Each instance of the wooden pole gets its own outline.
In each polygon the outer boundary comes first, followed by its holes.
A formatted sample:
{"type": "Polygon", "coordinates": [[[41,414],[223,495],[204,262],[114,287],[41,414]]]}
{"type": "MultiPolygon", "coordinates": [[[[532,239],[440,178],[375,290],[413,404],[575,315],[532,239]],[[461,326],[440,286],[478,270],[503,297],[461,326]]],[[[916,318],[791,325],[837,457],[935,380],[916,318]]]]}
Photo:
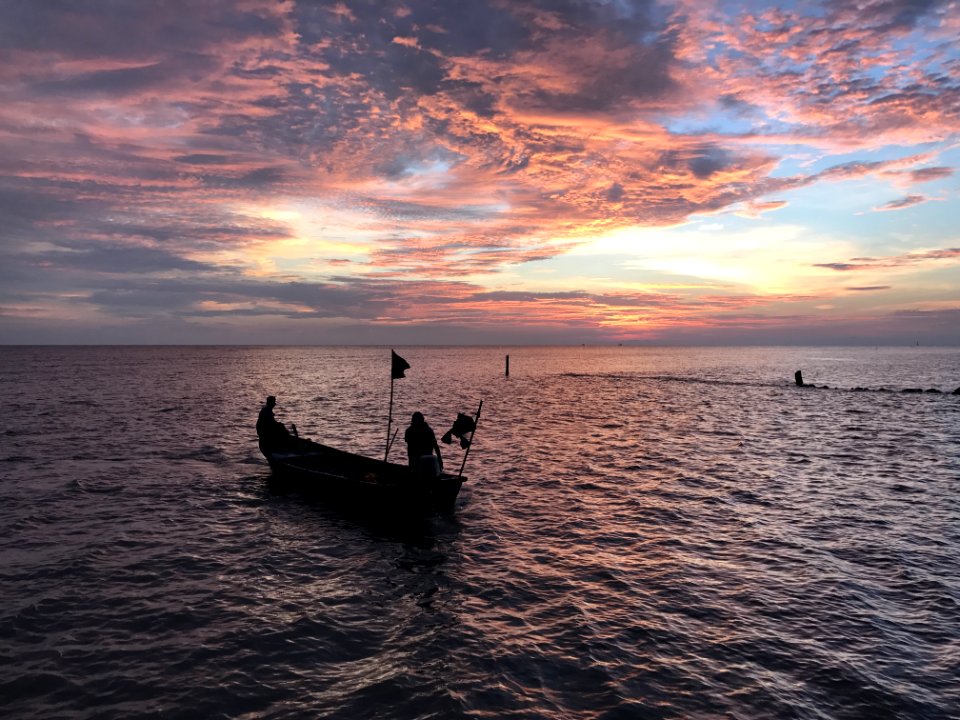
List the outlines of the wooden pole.
{"type": "Polygon", "coordinates": [[[387,450],[387,455],[389,455],[390,450],[391,450],[395,440],[400,428],[399,428],[393,432],[393,435],[388,445],[387,450]]]}
{"type": "Polygon", "coordinates": [[[386,462],[390,447],[392,418],[392,413],[394,394],[394,380],[392,370],[391,371],[391,376],[390,395],[386,441],[384,460],[386,462]]]}
{"type": "Polygon", "coordinates": [[[509,354],[507,354],[505,360],[505,376],[509,378],[510,370],[510,358],[509,354]]]}
{"type": "Polygon", "coordinates": [[[471,448],[473,443],[473,438],[479,422],[483,401],[481,400],[477,411],[474,423],[474,428],[471,432],[469,441],[458,475],[458,479],[461,477],[471,448]]]}

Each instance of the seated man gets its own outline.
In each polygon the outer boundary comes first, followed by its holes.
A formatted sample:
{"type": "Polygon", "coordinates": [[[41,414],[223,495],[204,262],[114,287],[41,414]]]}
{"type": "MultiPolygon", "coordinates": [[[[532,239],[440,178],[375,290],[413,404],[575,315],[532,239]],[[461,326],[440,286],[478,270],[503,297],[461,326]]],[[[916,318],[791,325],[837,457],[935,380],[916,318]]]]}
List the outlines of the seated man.
{"type": "Polygon", "coordinates": [[[277,450],[293,444],[293,439],[285,426],[274,417],[273,409],[276,405],[276,396],[268,396],[265,404],[259,414],[256,426],[258,437],[260,441],[261,449],[277,450]]]}
{"type": "Polygon", "coordinates": [[[436,477],[442,469],[442,459],[439,447],[433,430],[425,421],[423,414],[415,411],[412,416],[412,420],[404,435],[407,445],[409,465],[418,474],[428,477],[436,477]]]}

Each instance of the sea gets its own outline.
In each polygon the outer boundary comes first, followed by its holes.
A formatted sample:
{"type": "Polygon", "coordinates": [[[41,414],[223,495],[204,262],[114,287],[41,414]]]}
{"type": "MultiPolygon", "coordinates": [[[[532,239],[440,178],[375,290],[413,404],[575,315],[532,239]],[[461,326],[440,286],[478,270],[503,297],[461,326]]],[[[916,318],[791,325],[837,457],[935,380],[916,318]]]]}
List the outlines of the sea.
{"type": "MultiPolygon", "coordinates": [[[[0,718],[353,718],[393,720],[468,718],[623,720],[653,718],[960,719],[960,394],[960,349],[915,347],[395,347],[411,368],[391,386],[390,347],[0,347],[0,718]],[[296,424],[301,436],[378,458],[400,427],[390,458],[403,463],[402,432],[415,410],[441,435],[460,412],[481,415],[463,474],[468,478],[452,513],[425,516],[399,511],[375,518],[276,487],[257,445],[254,423],[267,394],[278,397],[277,419],[296,424]]],[[[442,446],[445,468],[458,470],[466,453],[456,444],[442,446]]]]}

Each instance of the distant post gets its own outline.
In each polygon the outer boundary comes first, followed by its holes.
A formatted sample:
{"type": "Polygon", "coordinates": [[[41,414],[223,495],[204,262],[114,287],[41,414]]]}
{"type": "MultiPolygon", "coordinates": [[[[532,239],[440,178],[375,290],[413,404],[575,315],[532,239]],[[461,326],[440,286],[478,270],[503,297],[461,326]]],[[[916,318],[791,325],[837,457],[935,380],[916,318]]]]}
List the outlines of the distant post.
{"type": "Polygon", "coordinates": [[[803,387],[804,385],[802,376],[802,372],[799,370],[795,372],[795,382],[798,387],[803,387]]]}
{"type": "Polygon", "coordinates": [[[505,357],[505,377],[509,377],[510,371],[510,357],[508,353],[505,357]]]}

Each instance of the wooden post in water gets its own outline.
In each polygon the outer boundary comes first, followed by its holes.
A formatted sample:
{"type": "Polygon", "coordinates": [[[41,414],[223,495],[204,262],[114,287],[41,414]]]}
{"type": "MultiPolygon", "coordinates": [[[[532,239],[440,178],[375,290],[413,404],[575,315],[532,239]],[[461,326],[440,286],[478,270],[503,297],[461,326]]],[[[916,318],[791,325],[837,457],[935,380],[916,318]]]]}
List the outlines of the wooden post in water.
{"type": "Polygon", "coordinates": [[[510,357],[508,353],[505,358],[505,377],[509,377],[510,371],[510,357]]]}
{"type": "Polygon", "coordinates": [[[795,372],[795,382],[798,387],[803,387],[804,385],[802,376],[802,372],[799,370],[795,372]]]}

